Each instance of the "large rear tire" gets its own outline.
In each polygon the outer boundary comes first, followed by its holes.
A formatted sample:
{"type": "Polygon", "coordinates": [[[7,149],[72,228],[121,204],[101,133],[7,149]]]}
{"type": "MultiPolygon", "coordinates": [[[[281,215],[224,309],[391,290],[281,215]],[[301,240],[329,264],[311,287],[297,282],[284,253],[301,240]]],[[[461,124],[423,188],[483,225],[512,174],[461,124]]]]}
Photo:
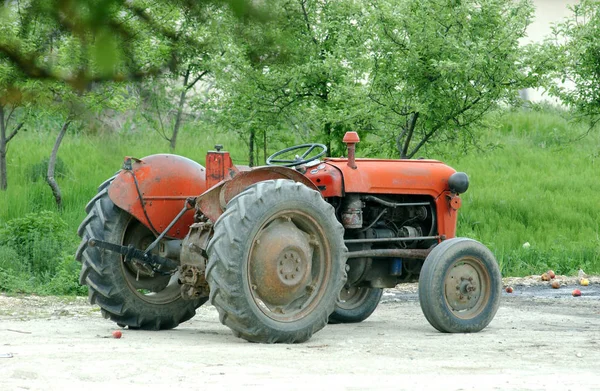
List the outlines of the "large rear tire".
{"type": "Polygon", "coordinates": [[[488,248],[475,240],[464,238],[455,238],[444,241],[432,250],[426,259],[420,273],[419,282],[419,297],[422,310],[426,318],[433,327],[442,332],[453,333],[463,333],[478,332],[487,326],[493,319],[499,307],[502,285],[501,275],[495,258],[488,248]]]}
{"type": "Polygon", "coordinates": [[[333,313],[329,316],[329,323],[357,323],[366,320],[374,312],[378,305],[383,294],[383,288],[359,287],[344,287],[340,294],[340,298],[333,313]]]}
{"type": "Polygon", "coordinates": [[[143,265],[124,261],[123,255],[87,245],[89,239],[94,238],[104,241],[124,245],[132,244],[142,249],[156,238],[151,231],[130,215],[115,205],[110,199],[107,192],[110,180],[100,186],[98,194],[86,205],[87,216],[77,230],[82,241],[76,253],[76,259],[82,263],[80,283],[88,286],[88,290],[90,303],[99,305],[103,316],[112,320],[122,327],[151,330],[171,329],[195,316],[195,309],[207,301],[207,297],[189,301],[182,299],[176,274],[171,276],[152,275],[151,271],[143,265]]]}
{"type": "Polygon", "coordinates": [[[210,302],[218,309],[221,322],[231,328],[235,335],[252,342],[271,343],[296,343],[305,341],[327,324],[328,317],[333,311],[340,291],[346,279],[345,267],[347,250],[343,241],[344,229],[336,219],[334,208],[324,200],[318,192],[310,189],[303,184],[288,180],[268,180],[251,186],[230,201],[224,214],[217,220],[213,237],[207,248],[209,259],[206,275],[210,288],[210,302]]]}

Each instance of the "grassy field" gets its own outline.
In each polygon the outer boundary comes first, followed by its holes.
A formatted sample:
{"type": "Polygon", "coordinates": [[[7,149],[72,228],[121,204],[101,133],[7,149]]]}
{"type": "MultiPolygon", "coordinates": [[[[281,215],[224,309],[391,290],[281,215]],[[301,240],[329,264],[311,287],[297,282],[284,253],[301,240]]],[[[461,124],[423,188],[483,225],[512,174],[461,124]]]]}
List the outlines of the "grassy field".
{"type": "MultiPolygon", "coordinates": [[[[444,160],[458,170],[468,172],[472,185],[464,196],[459,221],[458,234],[482,241],[496,254],[504,275],[526,275],[542,272],[551,267],[558,273],[572,274],[581,268],[590,273],[600,273],[600,135],[598,131],[576,141],[577,136],[587,131],[585,126],[571,123],[558,112],[550,111],[510,111],[501,116],[495,129],[485,130],[481,144],[494,144],[495,148],[482,152],[472,152],[467,155],[449,154],[444,160]],[[526,241],[531,247],[524,248],[526,241]]],[[[76,275],[76,266],[72,266],[72,254],[77,244],[76,229],[84,215],[84,206],[95,193],[98,185],[120,168],[124,155],[142,157],[150,154],[168,152],[168,143],[156,133],[123,133],[87,135],[73,133],[67,135],[59,152],[62,163],[61,171],[64,175],[58,178],[64,197],[64,210],[59,214],[49,215],[66,223],[67,238],[58,250],[61,254],[56,271],[67,266],[76,275]]],[[[0,192],[0,225],[28,214],[56,210],[50,190],[40,175],[43,170],[42,160],[51,152],[54,134],[44,131],[29,131],[18,136],[11,142],[8,155],[9,187],[8,192],[0,192]]],[[[233,135],[198,130],[190,123],[180,136],[177,153],[203,163],[207,150],[220,143],[230,150],[236,163],[247,164],[246,144],[233,135]]],[[[0,271],[16,255],[0,248],[0,271]]],[[[7,283],[6,272],[3,285],[0,273],[0,291],[11,287],[18,282],[7,283]]],[[[38,291],[35,279],[29,282],[30,290],[38,291]]],[[[24,276],[31,272],[30,268],[20,270],[24,276]]]]}

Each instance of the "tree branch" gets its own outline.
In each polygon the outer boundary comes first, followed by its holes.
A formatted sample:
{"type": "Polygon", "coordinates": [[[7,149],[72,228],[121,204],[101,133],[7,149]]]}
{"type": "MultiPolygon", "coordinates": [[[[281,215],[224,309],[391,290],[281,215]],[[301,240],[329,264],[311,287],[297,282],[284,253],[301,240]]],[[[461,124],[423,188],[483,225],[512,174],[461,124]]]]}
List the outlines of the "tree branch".
{"type": "Polygon", "coordinates": [[[406,139],[404,143],[403,148],[401,152],[401,157],[404,157],[403,158],[407,156],[408,149],[413,136],[417,121],[419,116],[419,112],[415,112],[412,116],[409,123],[407,125],[408,135],[407,133],[406,139]]]}
{"type": "Polygon", "coordinates": [[[209,71],[204,71],[199,75],[190,83],[184,88],[187,90],[188,90],[194,87],[195,84],[205,76],[205,75],[209,73],[209,71]]]}
{"type": "Polygon", "coordinates": [[[5,128],[8,128],[9,123],[11,118],[13,114],[16,109],[16,107],[17,106],[13,105],[7,117],[6,116],[5,124],[5,128]]]}
{"type": "Polygon", "coordinates": [[[6,143],[10,142],[11,140],[18,132],[24,125],[24,122],[20,122],[6,139],[6,143]]]}
{"type": "Polygon", "coordinates": [[[300,2],[303,13],[303,16],[306,24],[307,30],[307,32],[309,36],[315,45],[319,45],[317,40],[314,36],[311,30],[311,27],[307,11],[305,6],[306,2],[306,0],[301,0],[300,2]]]}

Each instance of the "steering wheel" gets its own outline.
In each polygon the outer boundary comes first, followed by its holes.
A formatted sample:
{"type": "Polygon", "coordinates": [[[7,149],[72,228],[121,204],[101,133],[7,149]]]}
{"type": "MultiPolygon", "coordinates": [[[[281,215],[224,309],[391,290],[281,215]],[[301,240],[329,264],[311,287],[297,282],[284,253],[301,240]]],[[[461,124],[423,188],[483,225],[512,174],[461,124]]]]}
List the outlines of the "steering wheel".
{"type": "Polygon", "coordinates": [[[292,167],[304,164],[324,156],[327,152],[327,148],[325,145],[316,143],[309,143],[290,147],[279,151],[273,154],[267,158],[266,163],[268,165],[277,165],[287,167],[292,167]],[[278,157],[298,150],[306,150],[301,156],[298,152],[293,160],[287,159],[277,159],[278,157]],[[315,156],[307,158],[315,149],[320,150],[320,152],[315,156]]]}

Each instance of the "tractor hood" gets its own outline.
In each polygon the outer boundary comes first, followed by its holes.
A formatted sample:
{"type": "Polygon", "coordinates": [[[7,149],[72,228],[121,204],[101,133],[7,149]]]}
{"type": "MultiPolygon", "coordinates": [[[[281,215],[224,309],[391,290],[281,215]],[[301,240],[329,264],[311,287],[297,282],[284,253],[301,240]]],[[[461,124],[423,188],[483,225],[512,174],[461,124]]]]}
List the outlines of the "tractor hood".
{"type": "Polygon", "coordinates": [[[334,196],[342,196],[346,193],[402,194],[426,194],[436,198],[443,192],[449,190],[448,183],[449,177],[457,171],[439,161],[433,160],[395,160],[373,159],[355,159],[356,169],[348,166],[348,159],[342,158],[330,158],[320,165],[308,170],[306,176],[317,185],[325,197],[334,196]]]}

